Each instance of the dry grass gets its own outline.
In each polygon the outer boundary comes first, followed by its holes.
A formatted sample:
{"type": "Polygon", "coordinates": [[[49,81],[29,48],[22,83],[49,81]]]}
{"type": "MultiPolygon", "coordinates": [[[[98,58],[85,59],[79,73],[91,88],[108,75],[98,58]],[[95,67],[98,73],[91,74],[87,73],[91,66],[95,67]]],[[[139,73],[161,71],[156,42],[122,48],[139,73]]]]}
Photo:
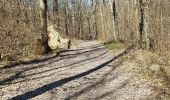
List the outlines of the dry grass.
{"type": "MultiPolygon", "coordinates": [[[[123,69],[131,73],[137,74],[136,75],[136,77],[138,77],[144,81],[147,82],[151,83],[153,87],[153,89],[157,91],[158,92],[154,94],[156,95],[160,98],[162,98],[161,96],[164,94],[170,94],[169,90],[170,92],[170,82],[168,78],[167,73],[169,73],[170,75],[169,71],[167,71],[166,67],[170,68],[170,61],[169,56],[161,55],[157,53],[152,52],[145,50],[136,50],[135,48],[135,50],[127,55],[122,57],[121,59],[122,65],[126,67],[126,69],[123,69]]],[[[113,42],[111,43],[106,45],[107,48],[111,49],[114,54],[118,53],[115,51],[121,51],[123,47],[124,49],[125,47],[125,45],[113,42]]]]}
{"type": "Polygon", "coordinates": [[[123,60],[123,65],[127,66],[128,71],[136,74],[136,77],[139,77],[139,79],[144,81],[150,83],[153,89],[153,91],[156,91],[153,93],[156,97],[157,98],[162,98],[160,99],[164,98],[164,96],[169,94],[169,92],[168,92],[170,88],[169,87],[169,80],[168,80],[166,75],[164,71],[164,66],[162,64],[164,63],[160,60],[157,59],[162,59],[159,56],[153,53],[147,51],[141,50],[135,50],[135,51],[126,56],[122,58],[123,60]]]}

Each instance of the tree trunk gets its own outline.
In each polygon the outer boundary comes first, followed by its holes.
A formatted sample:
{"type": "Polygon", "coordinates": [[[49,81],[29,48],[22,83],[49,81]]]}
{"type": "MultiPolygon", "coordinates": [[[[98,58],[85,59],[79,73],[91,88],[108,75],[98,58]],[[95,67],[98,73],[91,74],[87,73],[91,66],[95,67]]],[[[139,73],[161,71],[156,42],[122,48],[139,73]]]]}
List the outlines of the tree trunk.
{"type": "Polygon", "coordinates": [[[54,10],[53,8],[54,12],[53,10],[54,14],[54,23],[57,24],[57,29],[60,30],[60,19],[59,14],[60,16],[59,8],[59,4],[58,0],[53,0],[54,4],[54,10]]]}
{"type": "Polygon", "coordinates": [[[47,26],[47,0],[40,0],[40,12],[41,24],[42,34],[41,32],[43,44],[44,50],[44,54],[48,53],[50,51],[50,47],[48,45],[48,41],[47,26]]]}
{"type": "Polygon", "coordinates": [[[65,23],[66,33],[67,37],[69,35],[68,28],[68,0],[65,0],[65,23]]]}
{"type": "Polygon", "coordinates": [[[115,0],[114,0],[112,4],[111,0],[109,0],[110,7],[112,14],[113,20],[112,18],[113,30],[114,40],[117,41],[117,39],[115,27],[115,0]]]}
{"type": "Polygon", "coordinates": [[[140,14],[140,18],[139,29],[139,45],[142,49],[143,47],[143,43],[142,45],[143,40],[143,36],[144,24],[144,13],[143,6],[143,2],[144,1],[140,0],[139,1],[140,14]]]}

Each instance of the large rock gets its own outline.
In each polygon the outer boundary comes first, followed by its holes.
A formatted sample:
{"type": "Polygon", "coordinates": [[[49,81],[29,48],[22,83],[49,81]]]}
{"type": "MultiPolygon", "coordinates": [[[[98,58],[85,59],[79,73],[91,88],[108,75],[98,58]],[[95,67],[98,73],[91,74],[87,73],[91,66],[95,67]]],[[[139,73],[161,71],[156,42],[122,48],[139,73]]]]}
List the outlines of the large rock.
{"type": "Polygon", "coordinates": [[[51,49],[55,52],[57,52],[62,49],[68,49],[69,45],[69,39],[63,39],[60,35],[54,28],[54,26],[50,26],[49,28],[48,26],[48,36],[49,40],[48,38],[48,44],[51,49]]]}

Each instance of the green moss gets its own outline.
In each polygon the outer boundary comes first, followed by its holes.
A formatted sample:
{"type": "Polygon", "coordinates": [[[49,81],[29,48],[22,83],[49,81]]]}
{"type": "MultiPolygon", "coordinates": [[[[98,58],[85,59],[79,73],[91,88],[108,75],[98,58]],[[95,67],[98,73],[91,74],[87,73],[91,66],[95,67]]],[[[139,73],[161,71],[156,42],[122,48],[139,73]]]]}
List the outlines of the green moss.
{"type": "Polygon", "coordinates": [[[105,43],[106,48],[110,49],[114,49],[118,47],[118,43],[114,41],[111,41],[113,42],[105,43]]]}
{"type": "Polygon", "coordinates": [[[121,50],[125,49],[126,47],[124,44],[119,42],[111,41],[112,42],[108,42],[104,44],[106,48],[110,49],[111,50],[113,54],[119,54],[121,50]]]}

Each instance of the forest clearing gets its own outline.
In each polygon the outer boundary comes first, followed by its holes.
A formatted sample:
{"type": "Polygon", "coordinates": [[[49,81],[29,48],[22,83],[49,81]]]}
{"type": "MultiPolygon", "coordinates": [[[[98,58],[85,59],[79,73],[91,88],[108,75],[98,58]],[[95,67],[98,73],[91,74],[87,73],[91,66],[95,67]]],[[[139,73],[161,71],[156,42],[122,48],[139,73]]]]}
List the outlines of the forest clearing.
{"type": "Polygon", "coordinates": [[[83,0],[0,0],[0,68],[0,100],[25,100],[29,99],[34,100],[170,100],[170,32],[170,0],[83,0]]]}

